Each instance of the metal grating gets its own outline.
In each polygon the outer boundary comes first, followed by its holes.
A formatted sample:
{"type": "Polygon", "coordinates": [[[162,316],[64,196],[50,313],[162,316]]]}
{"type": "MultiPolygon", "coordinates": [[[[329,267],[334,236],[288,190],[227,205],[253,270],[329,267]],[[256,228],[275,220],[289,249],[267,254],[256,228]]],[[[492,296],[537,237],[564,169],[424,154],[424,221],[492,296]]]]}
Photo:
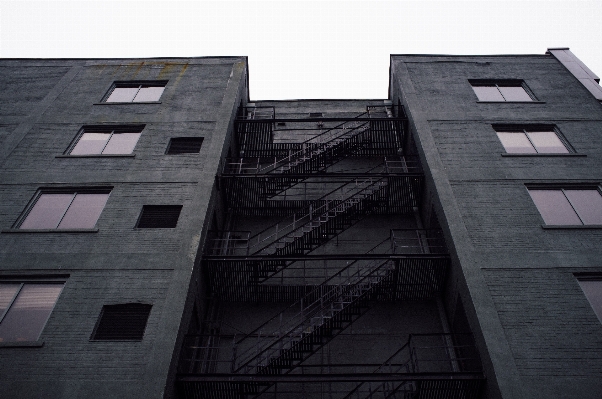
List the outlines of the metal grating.
{"type": "Polygon", "coordinates": [[[175,228],[177,224],[182,207],[182,205],[144,205],[136,228],[175,228]]]}
{"type": "MultiPolygon", "coordinates": [[[[301,285],[294,287],[289,284],[260,284],[259,279],[260,269],[267,267],[261,264],[271,262],[261,257],[235,257],[223,258],[213,257],[205,260],[205,266],[208,273],[211,290],[216,297],[224,301],[233,301],[282,302],[298,300],[319,286],[317,285],[301,285]]],[[[404,256],[399,258],[391,257],[395,262],[395,270],[390,277],[390,289],[386,290],[384,294],[376,296],[375,300],[414,301],[432,299],[442,291],[450,261],[449,255],[417,254],[404,256]]],[[[290,260],[283,259],[279,261],[273,260],[272,262],[290,263],[290,260]]],[[[324,290],[331,289],[325,285],[324,290]]]]}
{"type": "Polygon", "coordinates": [[[142,340],[152,305],[131,303],[132,304],[107,305],[103,306],[102,310],[92,335],[91,340],[142,340]]]}
{"type": "Polygon", "coordinates": [[[203,137],[181,137],[177,138],[171,138],[166,154],[171,155],[178,154],[199,153],[203,142],[203,137]]]}

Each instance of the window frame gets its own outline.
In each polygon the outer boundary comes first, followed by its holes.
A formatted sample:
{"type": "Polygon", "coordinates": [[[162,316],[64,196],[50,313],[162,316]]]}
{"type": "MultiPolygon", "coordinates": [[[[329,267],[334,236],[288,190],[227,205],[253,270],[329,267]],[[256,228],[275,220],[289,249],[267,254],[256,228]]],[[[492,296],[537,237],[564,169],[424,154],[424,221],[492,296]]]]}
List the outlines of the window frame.
{"type": "Polygon", "coordinates": [[[107,198],[107,202],[114,187],[74,187],[72,188],[41,188],[37,190],[33,197],[26,206],[24,210],[14,224],[10,231],[2,231],[5,232],[73,232],[98,232],[96,225],[106,206],[106,202],[97,219],[93,228],[69,228],[59,229],[58,227],[70,208],[77,194],[108,194],[107,198]],[[37,228],[28,228],[22,229],[21,227],[40,199],[45,194],[73,194],[73,197],[69,205],[64,211],[56,227],[51,229],[45,228],[35,229],[37,228]]]}
{"type": "Polygon", "coordinates": [[[596,191],[602,199],[602,189],[599,184],[586,184],[527,184],[526,187],[529,193],[529,196],[538,212],[541,218],[544,222],[541,227],[544,229],[593,229],[602,228],[602,224],[585,224],[582,217],[577,210],[574,205],[564,191],[579,190],[586,191],[596,191]],[[542,213],[530,193],[532,191],[543,191],[541,190],[550,191],[560,191],[575,214],[581,223],[582,224],[546,224],[545,220],[542,213]]]}
{"type": "Polygon", "coordinates": [[[62,157],[71,157],[75,158],[82,157],[131,157],[135,156],[134,151],[146,126],[142,124],[137,124],[135,125],[87,125],[82,127],[64,152],[62,157]],[[71,154],[71,153],[77,145],[85,133],[92,133],[111,134],[104,147],[103,148],[103,152],[114,134],[131,133],[139,133],[140,135],[131,153],[125,154],[102,154],[102,152],[97,154],[71,154]]]}
{"type": "Polygon", "coordinates": [[[133,80],[129,81],[114,81],[111,86],[102,98],[100,104],[154,104],[161,103],[161,99],[164,93],[163,90],[159,99],[155,101],[134,101],[139,92],[141,88],[146,87],[163,87],[164,91],[167,88],[168,80],[133,80]],[[110,97],[116,88],[136,88],[137,86],[138,90],[134,96],[133,95],[132,101],[121,102],[115,101],[107,101],[110,97]]]}
{"type": "Polygon", "coordinates": [[[493,124],[492,127],[496,134],[501,133],[512,133],[523,134],[527,139],[536,153],[530,153],[508,152],[508,151],[498,136],[497,135],[498,141],[502,146],[506,152],[502,153],[503,156],[570,156],[579,155],[574,148],[568,141],[556,125],[519,125],[497,124],[493,124]],[[532,132],[549,132],[554,133],[567,151],[566,153],[561,153],[539,152],[537,148],[527,133],[531,133],[532,132]]]}
{"type": "Polygon", "coordinates": [[[7,305],[5,311],[0,314],[0,325],[1,325],[21,293],[25,285],[34,285],[38,284],[55,285],[61,285],[61,288],[50,310],[46,319],[38,332],[36,340],[20,341],[0,341],[0,347],[7,346],[42,346],[43,342],[39,341],[63,292],[67,281],[67,276],[61,277],[37,278],[33,276],[32,277],[14,278],[4,278],[0,279],[0,285],[9,284],[19,285],[19,287],[7,305]]]}
{"type": "Polygon", "coordinates": [[[468,79],[474,94],[477,98],[477,102],[484,103],[541,103],[525,82],[521,79],[468,79]],[[518,100],[506,100],[499,87],[521,87],[530,98],[531,99],[522,101],[518,100]],[[481,100],[474,89],[474,87],[496,87],[504,100],[503,101],[487,100],[481,100]]]}

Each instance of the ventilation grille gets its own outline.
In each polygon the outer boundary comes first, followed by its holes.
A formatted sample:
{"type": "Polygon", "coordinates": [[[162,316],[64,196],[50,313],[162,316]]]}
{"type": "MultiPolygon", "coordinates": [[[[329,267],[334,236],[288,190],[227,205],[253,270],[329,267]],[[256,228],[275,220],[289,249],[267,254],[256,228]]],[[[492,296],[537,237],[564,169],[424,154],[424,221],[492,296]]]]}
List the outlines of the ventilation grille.
{"type": "Polygon", "coordinates": [[[144,304],[122,304],[118,305],[104,305],[91,338],[93,340],[142,340],[152,305],[144,304]]]}
{"type": "Polygon", "coordinates": [[[195,153],[199,153],[202,145],[203,139],[202,137],[182,137],[180,138],[173,138],[171,139],[167,150],[167,154],[178,154],[195,153]]]}
{"type": "Polygon", "coordinates": [[[136,228],[175,228],[177,225],[178,219],[183,205],[144,205],[136,228]]]}

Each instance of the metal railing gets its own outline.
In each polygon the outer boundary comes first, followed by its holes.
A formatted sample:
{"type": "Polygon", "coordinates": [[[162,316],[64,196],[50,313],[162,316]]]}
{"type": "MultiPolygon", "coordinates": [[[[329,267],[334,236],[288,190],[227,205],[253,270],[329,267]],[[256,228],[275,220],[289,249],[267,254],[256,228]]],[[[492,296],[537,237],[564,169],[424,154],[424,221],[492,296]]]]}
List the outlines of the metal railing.
{"type": "Polygon", "coordinates": [[[443,234],[441,230],[415,229],[394,229],[390,230],[392,248],[392,252],[396,254],[407,254],[411,253],[424,254],[444,254],[448,253],[443,234]]]}

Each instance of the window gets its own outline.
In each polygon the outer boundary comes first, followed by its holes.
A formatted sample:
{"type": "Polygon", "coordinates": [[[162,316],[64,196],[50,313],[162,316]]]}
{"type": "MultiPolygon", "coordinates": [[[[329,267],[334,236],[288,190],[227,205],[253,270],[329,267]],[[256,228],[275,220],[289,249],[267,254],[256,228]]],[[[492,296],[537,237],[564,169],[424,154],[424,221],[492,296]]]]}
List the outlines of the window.
{"type": "Polygon", "coordinates": [[[103,306],[101,313],[91,337],[92,340],[140,340],[143,338],[147,322],[152,306],[147,304],[129,303],[131,304],[107,305],[103,306]]]}
{"type": "Polygon", "coordinates": [[[0,342],[14,342],[37,341],[53,309],[64,286],[64,282],[58,283],[0,282],[0,342]]]}
{"type": "Polygon", "coordinates": [[[530,188],[529,193],[538,210],[543,218],[546,225],[602,225],[602,196],[597,188],[583,189],[572,189],[564,188],[560,189],[530,188]]]}
{"type": "Polygon", "coordinates": [[[516,154],[565,154],[570,153],[568,145],[554,128],[542,126],[543,127],[528,127],[524,128],[510,127],[494,127],[498,137],[505,149],[507,153],[516,154]]]}
{"type": "Polygon", "coordinates": [[[529,102],[534,100],[534,98],[527,90],[526,85],[521,80],[486,81],[470,80],[473,89],[478,98],[479,101],[500,102],[529,102]]]}
{"type": "Polygon", "coordinates": [[[18,227],[22,229],[93,229],[107,201],[110,191],[108,190],[84,190],[76,192],[56,191],[41,191],[38,195],[33,204],[27,211],[23,220],[18,227]]]}
{"type": "Polygon", "coordinates": [[[106,96],[105,101],[109,103],[114,102],[122,103],[137,102],[155,102],[159,101],[167,83],[167,81],[132,81],[130,82],[115,82],[108,95],[106,96]]]}
{"type": "Polygon", "coordinates": [[[586,297],[598,318],[602,323],[602,278],[599,276],[595,277],[591,277],[579,278],[578,282],[586,297]]]}
{"type": "Polygon", "coordinates": [[[69,155],[108,155],[131,154],[135,147],[140,136],[144,126],[98,126],[96,127],[84,127],[81,131],[75,144],[69,151],[69,155]]]}
{"type": "Polygon", "coordinates": [[[182,207],[182,205],[144,205],[136,228],[175,228],[177,224],[182,207]]]}
{"type": "Polygon", "coordinates": [[[202,145],[203,139],[202,137],[181,137],[179,138],[173,138],[170,140],[166,154],[172,154],[199,153],[202,145]]]}

